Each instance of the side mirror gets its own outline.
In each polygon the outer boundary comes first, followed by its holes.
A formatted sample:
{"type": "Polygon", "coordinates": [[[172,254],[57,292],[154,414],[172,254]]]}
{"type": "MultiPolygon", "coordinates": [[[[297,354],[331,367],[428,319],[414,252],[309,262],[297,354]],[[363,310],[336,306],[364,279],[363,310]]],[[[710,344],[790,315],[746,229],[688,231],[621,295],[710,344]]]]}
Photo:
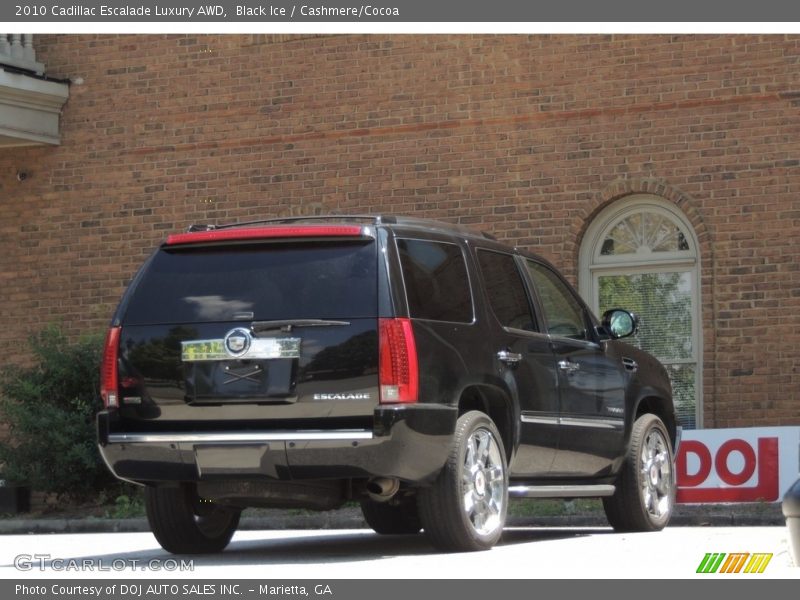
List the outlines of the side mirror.
{"type": "Polygon", "coordinates": [[[612,339],[618,339],[627,337],[636,333],[638,326],[638,319],[634,313],[621,309],[611,309],[604,313],[602,319],[602,326],[612,339]]]}

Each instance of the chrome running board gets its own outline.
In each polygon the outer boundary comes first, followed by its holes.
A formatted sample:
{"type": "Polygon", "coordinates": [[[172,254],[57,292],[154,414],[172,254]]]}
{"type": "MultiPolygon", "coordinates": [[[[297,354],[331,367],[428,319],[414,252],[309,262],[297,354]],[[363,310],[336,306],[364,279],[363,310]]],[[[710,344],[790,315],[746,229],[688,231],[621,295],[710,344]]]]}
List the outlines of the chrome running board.
{"type": "Polygon", "coordinates": [[[509,487],[509,497],[516,498],[563,498],[612,496],[615,491],[615,485],[548,485],[526,486],[521,485],[509,487]]]}

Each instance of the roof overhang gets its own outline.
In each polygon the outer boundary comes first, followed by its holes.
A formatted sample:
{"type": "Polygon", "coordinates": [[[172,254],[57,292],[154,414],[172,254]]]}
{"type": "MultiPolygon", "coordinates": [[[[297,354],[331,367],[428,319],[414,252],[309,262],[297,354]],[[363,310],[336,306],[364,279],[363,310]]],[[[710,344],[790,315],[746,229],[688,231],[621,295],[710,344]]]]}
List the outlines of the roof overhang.
{"type": "Polygon", "coordinates": [[[69,83],[45,78],[33,75],[6,70],[0,67],[0,147],[7,147],[41,145],[60,145],[59,120],[61,110],[69,96],[69,83]]]}

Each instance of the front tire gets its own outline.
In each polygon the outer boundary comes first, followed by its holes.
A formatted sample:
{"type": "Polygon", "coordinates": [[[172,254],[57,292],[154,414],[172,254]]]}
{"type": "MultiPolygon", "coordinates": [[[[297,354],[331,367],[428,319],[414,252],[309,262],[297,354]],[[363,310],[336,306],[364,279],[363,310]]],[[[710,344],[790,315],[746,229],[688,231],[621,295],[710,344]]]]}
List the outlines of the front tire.
{"type": "Polygon", "coordinates": [[[499,433],[494,423],[486,414],[473,410],[458,418],[447,461],[432,487],[421,489],[418,495],[418,504],[422,523],[429,540],[439,549],[452,552],[486,550],[496,544],[501,537],[506,518],[508,499],[508,477],[505,453],[499,433]]]}
{"type": "Polygon", "coordinates": [[[417,534],[422,528],[415,497],[379,502],[372,500],[362,500],[361,505],[362,513],[367,524],[378,534],[387,535],[417,534]]]}
{"type": "Polygon", "coordinates": [[[603,498],[603,504],[609,522],[616,531],[639,532],[658,531],[664,528],[670,520],[674,507],[676,490],[673,452],[668,431],[660,418],[653,414],[644,414],[637,419],[633,426],[626,460],[618,479],[615,495],[603,498]]]}
{"type": "Polygon", "coordinates": [[[228,545],[238,525],[241,511],[220,506],[203,501],[197,495],[193,487],[187,486],[178,487],[146,487],[145,492],[145,507],[150,528],[162,548],[174,554],[203,554],[220,552],[228,545]]]}

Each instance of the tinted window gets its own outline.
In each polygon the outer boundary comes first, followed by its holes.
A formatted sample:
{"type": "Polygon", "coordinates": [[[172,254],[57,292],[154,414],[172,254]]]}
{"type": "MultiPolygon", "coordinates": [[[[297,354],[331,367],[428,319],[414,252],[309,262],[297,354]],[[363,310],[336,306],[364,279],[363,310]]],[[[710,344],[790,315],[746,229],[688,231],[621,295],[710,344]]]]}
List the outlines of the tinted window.
{"type": "Polygon", "coordinates": [[[423,319],[456,322],[473,322],[473,310],[465,262],[461,249],[454,244],[427,241],[398,239],[397,241],[411,317],[423,319]]]}
{"type": "Polygon", "coordinates": [[[233,320],[236,314],[258,320],[305,318],[352,318],[377,316],[377,252],[375,243],[316,244],[273,244],[164,250],[157,253],[136,289],[125,316],[125,322],[131,324],[183,323],[233,320]]]}
{"type": "Polygon", "coordinates": [[[573,293],[555,273],[543,265],[527,260],[527,266],[537,293],[541,301],[549,334],[583,340],[587,339],[586,330],[586,324],[583,307],[575,297],[573,293]]]}
{"type": "Polygon", "coordinates": [[[522,279],[513,256],[506,254],[489,251],[478,250],[478,260],[490,305],[497,318],[503,326],[519,329],[528,330],[534,329],[528,298],[522,279]]]}

